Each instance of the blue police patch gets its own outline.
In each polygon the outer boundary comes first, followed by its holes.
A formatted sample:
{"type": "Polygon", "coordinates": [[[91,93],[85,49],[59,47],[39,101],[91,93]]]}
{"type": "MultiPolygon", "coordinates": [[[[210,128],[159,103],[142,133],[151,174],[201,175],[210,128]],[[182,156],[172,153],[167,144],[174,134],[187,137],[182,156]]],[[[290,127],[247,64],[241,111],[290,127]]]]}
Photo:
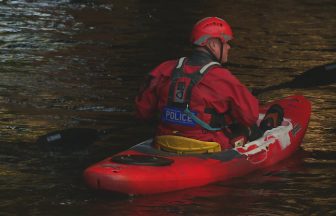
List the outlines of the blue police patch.
{"type": "MultiPolygon", "coordinates": [[[[161,119],[163,122],[171,123],[179,125],[188,126],[195,126],[196,124],[182,109],[170,107],[165,107],[163,110],[162,114],[161,119]]],[[[192,112],[192,113],[196,115],[196,112],[192,112]]]]}

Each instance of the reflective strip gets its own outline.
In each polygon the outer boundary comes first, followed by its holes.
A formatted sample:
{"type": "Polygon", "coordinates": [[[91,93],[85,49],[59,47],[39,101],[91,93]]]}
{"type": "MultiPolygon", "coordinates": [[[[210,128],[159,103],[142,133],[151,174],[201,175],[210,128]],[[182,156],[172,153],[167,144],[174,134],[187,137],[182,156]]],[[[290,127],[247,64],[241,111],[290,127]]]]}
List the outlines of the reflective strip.
{"type": "Polygon", "coordinates": [[[227,42],[233,38],[231,36],[227,35],[224,34],[223,37],[225,41],[226,42],[227,42]]]}
{"type": "Polygon", "coordinates": [[[215,38],[224,39],[225,42],[229,42],[227,41],[232,40],[232,36],[225,34],[221,34],[220,37],[214,37],[210,35],[204,35],[195,41],[194,44],[198,45],[200,46],[210,38],[215,38]]]}
{"type": "Polygon", "coordinates": [[[222,33],[221,36],[224,40],[226,42],[227,42],[232,39],[232,36],[222,33]]]}
{"type": "Polygon", "coordinates": [[[203,44],[202,43],[206,42],[210,37],[211,39],[211,35],[203,35],[203,36],[199,38],[199,39],[194,42],[194,44],[199,45],[199,46],[203,44]]]}
{"type": "Polygon", "coordinates": [[[186,57],[183,57],[179,59],[178,64],[176,68],[181,68],[182,65],[186,57]]]}
{"type": "Polygon", "coordinates": [[[211,62],[207,64],[201,68],[200,73],[201,74],[203,74],[210,66],[215,65],[221,65],[217,62],[211,62]]]}

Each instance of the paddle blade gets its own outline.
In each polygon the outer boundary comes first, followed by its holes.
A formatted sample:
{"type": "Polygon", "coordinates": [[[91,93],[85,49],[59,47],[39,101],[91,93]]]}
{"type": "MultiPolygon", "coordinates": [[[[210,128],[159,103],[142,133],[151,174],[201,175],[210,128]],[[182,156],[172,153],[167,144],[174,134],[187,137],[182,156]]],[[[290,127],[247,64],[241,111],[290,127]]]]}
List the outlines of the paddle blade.
{"type": "Polygon", "coordinates": [[[293,88],[291,89],[300,88],[307,88],[326,85],[331,84],[336,82],[336,63],[330,63],[332,64],[328,64],[315,67],[304,72],[303,73],[296,76],[290,81],[271,86],[268,86],[264,88],[257,88],[252,90],[252,94],[256,96],[260,94],[268,91],[281,89],[286,88],[293,88]]]}
{"type": "Polygon", "coordinates": [[[39,137],[36,142],[41,149],[45,151],[60,151],[64,152],[77,151],[84,149],[90,145],[98,139],[98,131],[94,129],[90,128],[71,128],[63,130],[55,131],[39,137]]]}
{"type": "Polygon", "coordinates": [[[289,83],[289,87],[292,88],[306,88],[318,86],[331,84],[336,82],[336,63],[331,63],[333,64],[328,64],[320,66],[315,67],[297,76],[290,82],[289,83]]]}

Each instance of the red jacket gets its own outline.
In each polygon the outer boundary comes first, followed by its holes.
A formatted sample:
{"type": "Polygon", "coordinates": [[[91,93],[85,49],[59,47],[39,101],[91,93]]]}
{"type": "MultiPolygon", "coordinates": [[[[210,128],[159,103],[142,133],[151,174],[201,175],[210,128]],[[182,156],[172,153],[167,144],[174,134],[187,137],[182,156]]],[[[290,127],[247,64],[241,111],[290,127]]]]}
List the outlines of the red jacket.
{"type": "MultiPolygon", "coordinates": [[[[219,66],[215,66],[208,71],[197,84],[193,87],[190,102],[191,110],[196,113],[197,117],[206,123],[210,125],[212,115],[204,110],[210,109],[215,110],[219,114],[223,114],[230,110],[230,114],[231,118],[246,126],[250,126],[255,123],[258,117],[259,106],[257,100],[239,80],[226,69],[219,66]]],[[[171,76],[173,71],[178,63],[177,60],[163,62],[150,73],[150,78],[136,99],[137,117],[143,119],[150,119],[156,116],[158,112],[161,113],[167,107],[169,90],[171,83],[171,76]]],[[[229,139],[221,130],[213,131],[206,130],[199,125],[191,126],[177,125],[161,121],[158,127],[157,135],[171,135],[176,134],[187,137],[205,141],[212,141],[220,143],[222,149],[233,147],[229,143],[229,139]]],[[[198,70],[203,66],[191,65],[190,65],[187,59],[183,69],[186,74],[191,74],[198,70]]]]}

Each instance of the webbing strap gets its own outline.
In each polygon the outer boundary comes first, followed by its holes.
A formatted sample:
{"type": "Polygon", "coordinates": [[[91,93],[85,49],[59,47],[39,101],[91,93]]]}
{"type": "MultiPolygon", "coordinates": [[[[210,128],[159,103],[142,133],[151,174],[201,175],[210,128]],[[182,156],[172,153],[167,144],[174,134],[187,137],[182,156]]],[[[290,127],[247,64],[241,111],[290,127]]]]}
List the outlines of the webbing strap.
{"type": "Polygon", "coordinates": [[[217,62],[210,62],[202,67],[201,69],[191,74],[185,74],[183,68],[184,63],[186,58],[182,57],[183,58],[180,58],[176,67],[173,72],[171,77],[172,81],[169,90],[168,103],[171,105],[176,105],[180,106],[185,107],[185,105],[190,103],[192,88],[198,83],[199,83],[203,76],[215,65],[221,65],[217,62]],[[188,86],[181,86],[181,89],[178,90],[182,91],[186,95],[181,98],[177,102],[175,93],[176,94],[175,90],[179,87],[177,82],[180,77],[185,77],[190,79],[190,82],[188,86]],[[183,88],[187,87],[187,89],[186,90],[183,88]]]}
{"type": "Polygon", "coordinates": [[[208,130],[211,131],[217,131],[222,129],[220,128],[214,128],[210,126],[210,125],[198,118],[195,114],[190,111],[188,105],[187,107],[184,111],[192,120],[203,128],[208,130]]]}
{"type": "Polygon", "coordinates": [[[176,67],[172,73],[171,77],[171,81],[172,80],[169,88],[168,99],[168,104],[172,104],[174,101],[174,93],[176,85],[178,79],[183,76],[183,66],[186,58],[184,57],[183,57],[178,60],[178,63],[176,67]]]}
{"type": "Polygon", "coordinates": [[[181,57],[178,61],[178,63],[176,67],[177,69],[182,67],[183,64],[186,57],[181,57]]]}
{"type": "Polygon", "coordinates": [[[202,74],[206,71],[207,71],[208,68],[214,65],[221,65],[217,62],[211,62],[202,67],[200,71],[198,71],[202,74]]]}

